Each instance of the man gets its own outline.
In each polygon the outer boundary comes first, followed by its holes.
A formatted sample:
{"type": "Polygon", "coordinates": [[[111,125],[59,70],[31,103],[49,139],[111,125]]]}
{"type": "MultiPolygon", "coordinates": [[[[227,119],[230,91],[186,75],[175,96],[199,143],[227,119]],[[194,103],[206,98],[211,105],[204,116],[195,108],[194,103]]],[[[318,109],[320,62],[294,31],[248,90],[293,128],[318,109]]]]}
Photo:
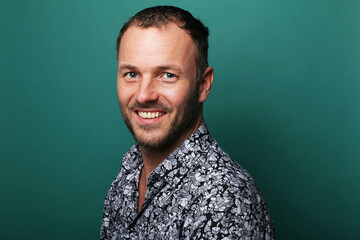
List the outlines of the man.
{"type": "Polygon", "coordinates": [[[207,58],[208,42],[208,29],[188,12],[178,8],[169,6],[159,6],[142,10],[123,25],[117,40],[118,62],[118,89],[119,103],[123,119],[136,140],[136,144],[124,155],[120,172],[112,184],[105,200],[104,212],[101,230],[101,239],[273,239],[274,235],[271,218],[261,194],[250,175],[227,155],[210,135],[203,119],[202,105],[208,96],[213,82],[213,69],[208,66],[207,58]]]}

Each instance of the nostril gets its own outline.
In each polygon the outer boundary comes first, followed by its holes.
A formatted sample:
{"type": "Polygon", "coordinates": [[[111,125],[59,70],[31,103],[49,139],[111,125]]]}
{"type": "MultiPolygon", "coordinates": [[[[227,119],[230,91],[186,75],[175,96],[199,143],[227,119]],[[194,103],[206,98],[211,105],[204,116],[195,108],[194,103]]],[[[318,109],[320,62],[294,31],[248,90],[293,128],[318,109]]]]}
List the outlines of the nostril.
{"type": "Polygon", "coordinates": [[[144,103],[148,102],[155,101],[158,99],[159,95],[157,91],[152,86],[148,86],[146,87],[140,87],[137,93],[137,94],[136,98],[139,103],[144,103]]]}

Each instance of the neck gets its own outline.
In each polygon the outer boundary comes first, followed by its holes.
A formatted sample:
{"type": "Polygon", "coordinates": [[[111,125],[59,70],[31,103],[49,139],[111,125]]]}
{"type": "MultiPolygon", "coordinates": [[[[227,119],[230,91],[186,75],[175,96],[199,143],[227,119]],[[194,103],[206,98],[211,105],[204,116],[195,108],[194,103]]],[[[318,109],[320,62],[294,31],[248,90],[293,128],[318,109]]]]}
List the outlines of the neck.
{"type": "Polygon", "coordinates": [[[163,149],[151,149],[144,147],[140,146],[140,149],[142,156],[144,164],[143,168],[144,174],[146,178],[147,179],[153,170],[167,157],[179,146],[193,133],[196,131],[201,124],[203,120],[202,118],[199,118],[191,129],[190,129],[181,137],[171,146],[167,148],[163,149]]]}
{"type": "Polygon", "coordinates": [[[140,148],[144,164],[143,169],[145,177],[146,175],[146,180],[150,174],[171,152],[170,150],[166,151],[155,151],[152,149],[145,148],[140,146],[140,148]]]}

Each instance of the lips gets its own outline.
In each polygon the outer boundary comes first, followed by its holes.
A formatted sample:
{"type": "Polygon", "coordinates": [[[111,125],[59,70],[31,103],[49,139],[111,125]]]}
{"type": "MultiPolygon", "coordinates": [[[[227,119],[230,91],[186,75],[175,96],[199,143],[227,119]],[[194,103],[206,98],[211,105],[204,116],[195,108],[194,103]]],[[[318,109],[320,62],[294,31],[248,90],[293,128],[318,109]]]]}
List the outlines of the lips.
{"type": "Polygon", "coordinates": [[[162,112],[155,111],[149,112],[143,111],[139,111],[137,112],[140,117],[146,119],[152,119],[160,117],[164,115],[166,113],[162,112]]]}

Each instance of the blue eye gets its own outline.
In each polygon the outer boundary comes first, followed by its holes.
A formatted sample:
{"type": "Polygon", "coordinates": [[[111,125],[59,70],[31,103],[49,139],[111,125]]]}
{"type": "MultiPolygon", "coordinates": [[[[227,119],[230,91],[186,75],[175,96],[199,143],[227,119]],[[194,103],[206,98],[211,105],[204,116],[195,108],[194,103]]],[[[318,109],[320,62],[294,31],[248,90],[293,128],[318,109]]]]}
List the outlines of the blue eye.
{"type": "Polygon", "coordinates": [[[134,72],[130,72],[126,74],[127,77],[132,78],[136,78],[137,76],[138,75],[134,72]]]}
{"type": "Polygon", "coordinates": [[[163,75],[167,78],[173,78],[176,76],[174,74],[170,73],[166,73],[163,75]]]}

